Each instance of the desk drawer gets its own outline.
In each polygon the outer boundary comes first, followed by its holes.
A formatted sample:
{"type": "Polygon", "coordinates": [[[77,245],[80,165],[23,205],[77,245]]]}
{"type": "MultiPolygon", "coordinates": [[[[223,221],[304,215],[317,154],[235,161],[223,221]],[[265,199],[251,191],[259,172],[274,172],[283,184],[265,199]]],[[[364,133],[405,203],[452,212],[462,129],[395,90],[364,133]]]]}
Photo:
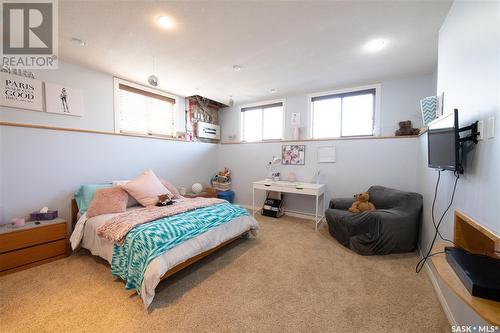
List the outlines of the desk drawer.
{"type": "Polygon", "coordinates": [[[253,189],[258,189],[263,190],[280,192],[287,193],[292,193],[308,195],[314,195],[314,196],[318,194],[318,190],[306,188],[286,186],[278,186],[276,185],[268,186],[260,184],[255,184],[253,189]]]}
{"type": "Polygon", "coordinates": [[[57,224],[49,225],[29,229],[16,231],[3,234],[0,235],[0,253],[2,253],[35,245],[49,242],[66,238],[66,223],[61,223],[57,224]]]}
{"type": "Polygon", "coordinates": [[[6,270],[31,263],[37,261],[65,254],[66,252],[66,239],[55,241],[52,242],[30,247],[1,254],[0,255],[0,271],[6,270]]]}

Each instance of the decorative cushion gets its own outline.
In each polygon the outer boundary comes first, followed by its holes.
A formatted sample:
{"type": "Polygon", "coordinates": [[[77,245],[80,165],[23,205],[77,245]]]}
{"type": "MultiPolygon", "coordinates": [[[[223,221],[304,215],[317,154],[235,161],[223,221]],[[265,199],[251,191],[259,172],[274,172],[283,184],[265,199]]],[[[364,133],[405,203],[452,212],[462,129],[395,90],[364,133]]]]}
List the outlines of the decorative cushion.
{"type": "Polygon", "coordinates": [[[173,199],[178,199],[182,198],[182,197],[177,189],[174,185],[169,182],[165,180],[160,178],[161,183],[172,193],[173,197],[173,199]]]}
{"type": "MultiPolygon", "coordinates": [[[[130,207],[139,206],[140,204],[136,199],[129,195],[128,194],[128,198],[127,207],[130,207]]],[[[114,186],[118,186],[120,187],[125,184],[131,181],[129,180],[120,180],[116,181],[113,181],[112,184],[114,186]]]]}
{"type": "Polygon", "coordinates": [[[87,211],[87,217],[91,217],[104,214],[125,212],[127,207],[128,195],[121,187],[110,187],[112,188],[97,189],[87,211]]]}
{"type": "Polygon", "coordinates": [[[113,185],[110,183],[106,183],[102,184],[84,184],[75,192],[74,197],[76,201],[80,215],[86,212],[92,200],[97,189],[105,188],[109,188],[113,185]]]}
{"type": "Polygon", "coordinates": [[[168,195],[171,197],[173,197],[172,193],[164,186],[153,172],[153,171],[149,169],[142,173],[141,175],[134,179],[121,186],[127,192],[138,201],[141,205],[146,206],[154,206],[158,201],[158,195],[168,195]]]}

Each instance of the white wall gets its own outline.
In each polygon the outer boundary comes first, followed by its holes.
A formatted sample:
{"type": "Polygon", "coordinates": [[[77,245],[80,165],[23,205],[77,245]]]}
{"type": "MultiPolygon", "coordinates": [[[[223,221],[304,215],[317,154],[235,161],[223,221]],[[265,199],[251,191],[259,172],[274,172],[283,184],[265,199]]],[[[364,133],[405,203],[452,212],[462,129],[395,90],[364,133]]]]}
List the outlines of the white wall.
{"type": "MultiPolygon", "coordinates": [[[[82,90],[84,102],[84,117],[77,117],[4,107],[0,106],[0,121],[5,122],[10,122],[82,129],[114,132],[113,87],[113,77],[112,75],[99,72],[79,66],[59,61],[59,69],[55,70],[34,70],[35,77],[42,81],[61,84],[82,90]]],[[[185,131],[185,119],[184,115],[185,107],[185,98],[177,95],[175,108],[176,110],[176,127],[177,131],[185,131]]]]}
{"type": "MultiPolygon", "coordinates": [[[[420,99],[435,94],[435,74],[426,75],[394,80],[386,80],[381,82],[381,89],[380,134],[383,136],[392,136],[397,129],[399,121],[406,120],[411,120],[414,127],[419,128],[423,126],[420,110],[420,99]]],[[[308,138],[310,130],[309,125],[310,120],[308,112],[308,98],[306,94],[286,96],[285,139],[292,139],[292,128],[290,124],[291,114],[297,112],[301,114],[301,139],[308,138]]],[[[235,106],[221,110],[222,138],[222,142],[239,141],[240,137],[239,129],[240,125],[240,105],[235,106]],[[230,140],[229,136],[236,136],[236,140],[230,140]]],[[[347,87],[334,87],[323,91],[345,88],[347,87]]]]}
{"type": "MultiPolygon", "coordinates": [[[[458,107],[460,126],[466,126],[477,120],[485,120],[491,116],[496,116],[496,129],[500,128],[499,120],[500,116],[500,7],[499,2],[475,2],[455,1],[440,31],[439,40],[438,77],[437,93],[445,92],[444,106],[445,112],[450,112],[458,107]]],[[[444,221],[441,229],[444,237],[453,238],[453,211],[457,208],[500,235],[500,145],[497,138],[483,140],[468,154],[465,166],[465,174],[460,176],[455,201],[444,221]]],[[[424,215],[420,247],[426,251],[434,232],[431,219],[431,207],[437,171],[427,168],[427,135],[420,137],[418,179],[418,189],[424,196],[424,215]]],[[[462,324],[477,323],[477,315],[448,291],[447,300],[456,320],[462,324]]],[[[439,217],[449,202],[454,178],[452,172],[443,172],[436,208],[439,217]]]]}
{"type": "MultiPolygon", "coordinates": [[[[306,148],[305,166],[278,166],[277,171],[281,171],[285,180],[289,172],[294,172],[300,181],[313,181],[316,170],[320,170],[320,182],[327,184],[326,203],[333,197],[349,197],[358,192],[367,190],[370,185],[383,185],[409,191],[416,191],[416,185],[418,138],[400,138],[396,139],[366,139],[323,141],[305,142],[306,148]],[[337,163],[317,163],[317,151],[319,146],[336,146],[337,154],[337,163]]],[[[247,205],[252,203],[251,185],[253,181],[264,179],[266,175],[266,162],[270,161],[273,155],[280,156],[282,143],[250,143],[246,144],[220,144],[218,162],[220,168],[229,167],[232,172],[232,187],[236,195],[235,202],[247,205]]],[[[309,213],[314,212],[314,202],[312,198],[306,199],[302,196],[287,195],[285,208],[290,211],[309,213]]],[[[264,201],[262,192],[257,199],[259,206],[264,201]]]]}
{"type": "Polygon", "coordinates": [[[212,144],[172,141],[146,138],[59,131],[1,126],[1,180],[2,204],[6,221],[17,216],[24,216],[46,205],[53,209],[58,209],[62,217],[70,219],[70,204],[73,192],[82,184],[95,183],[134,178],[147,168],[151,168],[159,176],[172,181],[177,186],[190,186],[195,182],[208,184],[210,177],[217,171],[217,145],[212,144]]]}
{"type": "MultiPolygon", "coordinates": [[[[45,205],[59,210],[62,217],[69,219],[70,200],[73,192],[82,184],[133,178],[147,168],[152,168],[158,175],[170,180],[177,186],[189,186],[195,182],[207,183],[217,169],[217,145],[120,136],[4,126],[0,126],[0,222],[8,223],[12,217],[25,216],[45,205]]],[[[64,84],[81,89],[84,97],[85,113],[83,117],[75,117],[4,107],[0,107],[0,121],[113,132],[114,128],[113,93],[113,76],[74,65],[60,62],[60,68],[56,70],[40,70],[35,73],[36,77],[44,81],[64,84]]],[[[180,118],[184,121],[184,97],[178,97],[176,103],[180,118]]]]}

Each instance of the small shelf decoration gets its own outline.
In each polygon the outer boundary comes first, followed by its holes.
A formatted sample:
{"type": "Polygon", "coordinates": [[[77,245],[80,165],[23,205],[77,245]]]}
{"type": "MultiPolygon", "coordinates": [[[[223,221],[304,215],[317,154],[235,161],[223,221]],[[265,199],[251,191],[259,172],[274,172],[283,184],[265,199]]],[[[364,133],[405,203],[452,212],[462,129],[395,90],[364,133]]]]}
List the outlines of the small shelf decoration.
{"type": "Polygon", "coordinates": [[[420,102],[423,122],[424,126],[426,126],[435,119],[441,116],[443,113],[444,91],[441,95],[435,96],[431,96],[423,98],[420,102]]]}
{"type": "Polygon", "coordinates": [[[282,145],[282,158],[281,160],[283,165],[305,165],[305,145],[282,145]]]}

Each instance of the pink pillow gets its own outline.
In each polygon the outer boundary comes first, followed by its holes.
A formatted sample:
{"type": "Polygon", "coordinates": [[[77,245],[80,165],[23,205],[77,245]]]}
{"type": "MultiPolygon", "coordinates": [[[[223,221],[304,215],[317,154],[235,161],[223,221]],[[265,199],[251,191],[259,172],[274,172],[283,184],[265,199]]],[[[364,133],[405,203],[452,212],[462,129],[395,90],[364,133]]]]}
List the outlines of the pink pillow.
{"type": "Polygon", "coordinates": [[[112,188],[97,189],[87,211],[87,217],[91,218],[91,217],[104,214],[115,213],[120,213],[126,211],[127,204],[128,200],[128,195],[122,188],[118,187],[110,187],[112,188]]]}
{"type": "Polygon", "coordinates": [[[182,197],[176,187],[169,182],[165,180],[160,178],[161,183],[172,193],[174,199],[178,199],[182,198],[182,197]]]}
{"type": "Polygon", "coordinates": [[[136,178],[122,185],[122,188],[138,201],[141,205],[146,206],[154,206],[158,201],[158,195],[168,195],[171,197],[173,197],[172,193],[163,185],[153,172],[152,170],[147,170],[136,178]]]}
{"type": "MultiPolygon", "coordinates": [[[[128,196],[127,208],[130,207],[138,206],[140,205],[138,201],[137,203],[137,200],[131,196],[128,196]]],[[[120,187],[130,181],[131,180],[117,180],[119,181],[114,181],[112,182],[112,186],[115,187],[115,186],[120,187]]]]}

